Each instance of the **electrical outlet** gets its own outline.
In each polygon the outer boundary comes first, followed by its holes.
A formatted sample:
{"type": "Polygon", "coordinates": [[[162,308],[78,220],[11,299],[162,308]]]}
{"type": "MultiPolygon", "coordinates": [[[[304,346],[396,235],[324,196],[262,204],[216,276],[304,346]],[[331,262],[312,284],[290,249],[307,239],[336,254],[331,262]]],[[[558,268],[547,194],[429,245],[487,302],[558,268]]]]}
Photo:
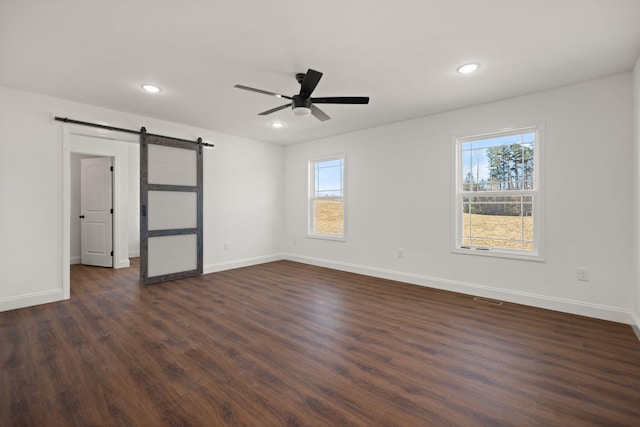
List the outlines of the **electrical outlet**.
{"type": "Polygon", "coordinates": [[[400,258],[404,258],[404,249],[400,248],[399,247],[397,255],[399,259],[400,258]]]}
{"type": "Polygon", "coordinates": [[[231,248],[230,247],[228,242],[224,242],[223,247],[225,251],[227,251],[231,248]]]}
{"type": "Polygon", "coordinates": [[[577,280],[582,281],[588,281],[590,280],[589,269],[585,268],[578,268],[577,271],[577,280]]]}

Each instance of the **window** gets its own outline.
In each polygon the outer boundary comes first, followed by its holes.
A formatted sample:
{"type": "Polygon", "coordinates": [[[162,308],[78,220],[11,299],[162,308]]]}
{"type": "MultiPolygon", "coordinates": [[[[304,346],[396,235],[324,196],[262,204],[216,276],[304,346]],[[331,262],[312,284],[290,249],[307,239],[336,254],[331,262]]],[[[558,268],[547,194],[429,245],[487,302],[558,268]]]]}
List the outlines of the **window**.
{"type": "Polygon", "coordinates": [[[458,137],[455,141],[456,156],[455,203],[455,239],[454,252],[470,253],[497,256],[542,260],[541,230],[543,222],[541,184],[541,125],[473,136],[458,137]]]}
{"type": "Polygon", "coordinates": [[[308,232],[310,237],[316,237],[343,240],[345,235],[344,230],[344,185],[345,155],[331,157],[313,160],[309,162],[309,228],[308,232]]]}

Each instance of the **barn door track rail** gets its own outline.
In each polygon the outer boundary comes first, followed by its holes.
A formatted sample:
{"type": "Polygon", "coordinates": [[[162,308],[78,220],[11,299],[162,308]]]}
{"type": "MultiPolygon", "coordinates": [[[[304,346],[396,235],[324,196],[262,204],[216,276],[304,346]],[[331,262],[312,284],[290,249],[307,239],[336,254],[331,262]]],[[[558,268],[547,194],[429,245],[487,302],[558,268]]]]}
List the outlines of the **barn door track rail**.
{"type": "MultiPolygon", "coordinates": [[[[142,132],[139,130],[126,129],[122,128],[105,125],[94,123],[70,119],[66,117],[59,117],[55,116],[54,119],[61,122],[94,127],[108,130],[134,134],[140,135],[142,132]]],[[[178,141],[186,142],[196,144],[207,147],[214,147],[214,144],[203,142],[201,138],[196,141],[183,139],[162,135],[146,133],[147,136],[151,136],[170,139],[178,141]]]]}

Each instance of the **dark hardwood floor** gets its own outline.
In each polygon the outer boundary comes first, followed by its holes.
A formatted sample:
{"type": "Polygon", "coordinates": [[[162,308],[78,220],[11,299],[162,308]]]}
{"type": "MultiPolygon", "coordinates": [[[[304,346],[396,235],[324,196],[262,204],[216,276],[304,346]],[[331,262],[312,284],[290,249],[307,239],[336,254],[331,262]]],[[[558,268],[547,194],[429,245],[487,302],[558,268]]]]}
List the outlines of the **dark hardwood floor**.
{"type": "Polygon", "coordinates": [[[72,266],[72,300],[0,313],[0,426],[309,426],[640,426],[640,344],[630,326],[511,304],[497,305],[474,301],[473,297],[285,261],[281,261],[140,288],[137,268],[118,270],[72,266]]]}

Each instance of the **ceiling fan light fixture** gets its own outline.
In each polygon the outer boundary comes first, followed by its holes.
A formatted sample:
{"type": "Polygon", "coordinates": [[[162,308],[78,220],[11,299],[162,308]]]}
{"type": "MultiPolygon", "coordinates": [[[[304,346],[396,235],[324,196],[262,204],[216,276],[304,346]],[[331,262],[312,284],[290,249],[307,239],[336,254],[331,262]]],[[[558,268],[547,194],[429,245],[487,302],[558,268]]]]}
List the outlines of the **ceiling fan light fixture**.
{"type": "Polygon", "coordinates": [[[278,128],[282,128],[284,126],[282,122],[279,122],[275,121],[277,122],[273,122],[269,125],[271,125],[271,127],[278,129],[278,128]]]}
{"type": "Polygon", "coordinates": [[[457,71],[461,74],[467,74],[475,72],[479,67],[479,64],[475,63],[468,63],[470,64],[465,64],[457,68],[457,71]]]}
{"type": "Polygon", "coordinates": [[[301,106],[297,107],[294,107],[293,110],[294,115],[298,117],[307,117],[311,115],[311,109],[307,107],[301,106]]]}

